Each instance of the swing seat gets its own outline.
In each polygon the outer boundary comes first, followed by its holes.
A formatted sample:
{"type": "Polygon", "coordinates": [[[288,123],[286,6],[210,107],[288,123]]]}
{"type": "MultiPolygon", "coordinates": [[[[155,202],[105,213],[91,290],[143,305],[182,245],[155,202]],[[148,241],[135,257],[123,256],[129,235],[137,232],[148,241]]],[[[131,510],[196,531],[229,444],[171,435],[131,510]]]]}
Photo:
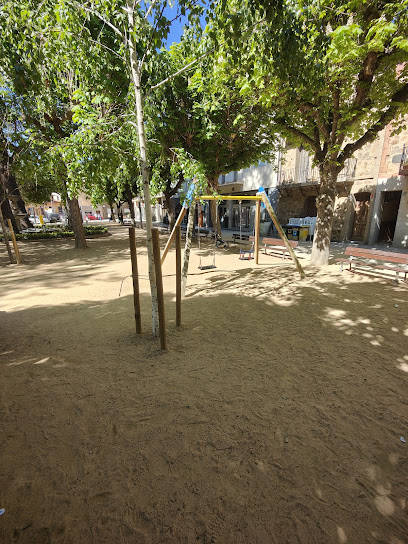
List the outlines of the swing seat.
{"type": "Polygon", "coordinates": [[[241,250],[240,252],[239,259],[242,260],[249,260],[254,259],[254,250],[241,250]]]}
{"type": "Polygon", "coordinates": [[[214,265],[206,265],[205,266],[201,266],[197,267],[201,270],[205,270],[218,268],[214,265]]]}

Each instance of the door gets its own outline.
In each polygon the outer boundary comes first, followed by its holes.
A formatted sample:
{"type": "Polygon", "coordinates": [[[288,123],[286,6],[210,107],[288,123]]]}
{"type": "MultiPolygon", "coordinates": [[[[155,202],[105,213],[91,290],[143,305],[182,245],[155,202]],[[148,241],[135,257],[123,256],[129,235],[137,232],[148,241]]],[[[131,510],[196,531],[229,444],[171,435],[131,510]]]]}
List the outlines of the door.
{"type": "Polygon", "coordinates": [[[355,194],[356,201],[354,219],[352,232],[351,239],[357,241],[363,241],[366,229],[368,217],[370,202],[370,193],[361,193],[359,194],[355,194]]]}
{"type": "Polygon", "coordinates": [[[398,214],[401,199],[402,191],[383,191],[383,201],[381,219],[378,241],[381,242],[392,242],[393,240],[398,214]]]}

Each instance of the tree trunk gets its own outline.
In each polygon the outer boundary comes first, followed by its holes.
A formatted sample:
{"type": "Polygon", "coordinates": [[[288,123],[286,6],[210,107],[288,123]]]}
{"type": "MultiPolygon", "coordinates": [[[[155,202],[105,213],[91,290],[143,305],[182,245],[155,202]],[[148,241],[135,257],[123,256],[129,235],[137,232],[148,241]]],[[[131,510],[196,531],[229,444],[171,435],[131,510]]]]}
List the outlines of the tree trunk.
{"type": "Polygon", "coordinates": [[[82,217],[81,212],[78,201],[76,197],[71,198],[68,193],[68,191],[65,179],[63,181],[63,197],[66,201],[68,216],[68,220],[71,227],[74,233],[75,241],[75,249],[86,249],[88,248],[86,240],[82,217]]]}
{"type": "Polygon", "coordinates": [[[209,202],[211,217],[212,222],[213,226],[213,231],[217,232],[217,234],[221,236],[221,225],[219,216],[218,211],[218,201],[214,200],[210,200],[209,202]]]}
{"type": "Polygon", "coordinates": [[[115,217],[114,206],[113,208],[114,204],[110,202],[109,203],[111,214],[111,219],[114,223],[115,221],[115,217]]]}
{"type": "Polygon", "coordinates": [[[71,223],[72,228],[74,233],[75,241],[75,249],[86,249],[88,248],[85,235],[81,213],[78,201],[75,197],[71,198],[67,195],[67,201],[71,223]]]}
{"type": "Polygon", "coordinates": [[[3,236],[4,241],[6,246],[9,257],[10,263],[13,264],[15,263],[10,244],[8,238],[6,227],[4,222],[3,217],[1,210],[0,211],[0,226],[2,230],[3,236]]]}
{"type": "MultiPolygon", "coordinates": [[[[8,193],[9,197],[13,203],[15,210],[20,216],[20,223],[22,228],[25,229],[31,228],[31,225],[24,201],[22,197],[19,189],[14,175],[10,174],[9,175],[6,181],[6,186],[8,193]]],[[[19,226],[16,222],[17,228],[13,225],[14,231],[20,232],[19,226]]]]}
{"type": "Polygon", "coordinates": [[[159,332],[158,311],[157,292],[155,274],[152,239],[152,217],[150,191],[150,174],[147,161],[146,144],[141,86],[139,67],[139,61],[133,39],[133,34],[135,25],[134,20],[134,16],[135,4],[133,0],[127,0],[127,5],[129,29],[129,36],[127,43],[129,49],[129,53],[132,77],[134,88],[140,155],[140,163],[142,174],[144,203],[145,207],[146,225],[146,234],[149,276],[152,301],[152,328],[154,336],[158,336],[159,332]]]}
{"type": "Polygon", "coordinates": [[[332,171],[324,164],[320,169],[320,175],[319,196],[316,200],[317,212],[317,219],[313,242],[311,258],[310,263],[317,266],[324,266],[328,264],[330,255],[330,244],[334,214],[334,209],[336,194],[336,187],[337,173],[334,166],[332,171]]]}
{"type": "Polygon", "coordinates": [[[14,230],[18,230],[14,216],[12,210],[9,199],[9,180],[10,174],[9,165],[0,162],[0,199],[2,215],[5,220],[10,219],[12,222],[14,230]]]}
{"type": "MultiPolygon", "coordinates": [[[[218,212],[218,201],[214,200],[214,201],[210,200],[209,203],[210,212],[213,229],[217,234],[221,236],[221,224],[218,212]]],[[[211,188],[218,193],[218,186],[219,188],[218,179],[219,175],[215,176],[207,177],[209,180],[209,185],[208,189],[207,194],[212,194],[211,188]]]]}
{"type": "MultiPolygon", "coordinates": [[[[5,220],[9,219],[12,221],[13,229],[18,231],[18,229],[16,223],[9,200],[7,197],[3,197],[4,199],[1,204],[1,209],[3,217],[5,220]]],[[[31,223],[30,226],[31,228],[31,223]]]]}
{"type": "Polygon", "coordinates": [[[169,219],[169,223],[170,233],[173,229],[175,224],[176,218],[175,220],[175,215],[171,199],[171,197],[165,190],[164,193],[164,198],[165,198],[167,214],[169,219]]]}
{"type": "Polygon", "coordinates": [[[182,283],[181,290],[181,295],[183,299],[186,291],[189,261],[191,246],[194,222],[196,202],[194,199],[191,205],[190,204],[189,212],[187,229],[185,246],[183,267],[182,272],[181,279],[182,283]]]}
{"type": "Polygon", "coordinates": [[[172,208],[169,210],[168,211],[169,224],[170,232],[171,232],[175,225],[176,220],[175,215],[173,208],[172,208]]]}
{"type": "Polygon", "coordinates": [[[132,222],[132,226],[135,227],[136,227],[136,223],[135,210],[134,205],[133,198],[130,194],[127,199],[127,203],[129,207],[132,222]]]}

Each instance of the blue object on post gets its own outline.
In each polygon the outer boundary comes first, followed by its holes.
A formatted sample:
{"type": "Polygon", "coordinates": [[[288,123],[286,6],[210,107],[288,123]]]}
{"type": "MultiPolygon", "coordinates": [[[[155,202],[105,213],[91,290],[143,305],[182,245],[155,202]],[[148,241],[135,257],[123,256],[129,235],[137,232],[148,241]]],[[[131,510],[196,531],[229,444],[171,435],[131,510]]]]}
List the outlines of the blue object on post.
{"type": "Polygon", "coordinates": [[[187,209],[191,204],[194,198],[194,189],[195,185],[194,182],[192,182],[189,187],[187,194],[183,203],[183,207],[187,209]]]}
{"type": "MultiPolygon", "coordinates": [[[[267,195],[265,189],[263,187],[259,187],[258,189],[258,193],[265,193],[267,197],[267,195]]],[[[261,209],[266,207],[263,201],[261,201],[261,209]]]]}

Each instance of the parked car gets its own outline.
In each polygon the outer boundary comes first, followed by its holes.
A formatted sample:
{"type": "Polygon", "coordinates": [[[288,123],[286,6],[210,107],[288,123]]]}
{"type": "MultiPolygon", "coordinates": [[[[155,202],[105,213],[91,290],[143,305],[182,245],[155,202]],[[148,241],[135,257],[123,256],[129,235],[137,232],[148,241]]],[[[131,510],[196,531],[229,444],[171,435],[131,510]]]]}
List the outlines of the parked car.
{"type": "MultiPolygon", "coordinates": [[[[41,225],[40,219],[38,215],[32,216],[33,215],[29,216],[29,221],[30,221],[32,225],[41,225]]],[[[50,222],[49,218],[45,216],[41,216],[43,217],[43,224],[50,223],[50,222]]]]}
{"type": "Polygon", "coordinates": [[[50,213],[52,214],[48,214],[48,218],[50,222],[50,223],[54,223],[61,222],[61,218],[59,214],[57,213],[50,213]]]}
{"type": "Polygon", "coordinates": [[[97,217],[95,215],[91,214],[86,214],[86,219],[89,220],[97,220],[97,217]]]}

